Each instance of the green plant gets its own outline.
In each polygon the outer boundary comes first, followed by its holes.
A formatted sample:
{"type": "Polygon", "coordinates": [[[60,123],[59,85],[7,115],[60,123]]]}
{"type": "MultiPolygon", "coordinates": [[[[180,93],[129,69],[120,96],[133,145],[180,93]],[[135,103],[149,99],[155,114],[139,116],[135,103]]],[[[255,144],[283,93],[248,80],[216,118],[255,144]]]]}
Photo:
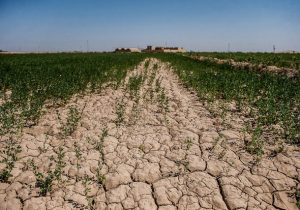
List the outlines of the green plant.
{"type": "Polygon", "coordinates": [[[115,121],[115,122],[117,125],[118,126],[119,126],[124,122],[125,118],[124,113],[125,115],[125,105],[123,101],[123,100],[119,102],[118,102],[116,106],[116,111],[117,117],[115,121]]]}
{"type": "Polygon", "coordinates": [[[128,69],[133,68],[145,58],[147,54],[124,54],[102,53],[53,53],[51,54],[1,55],[0,64],[0,95],[4,102],[0,104],[0,136],[7,133],[14,132],[25,126],[29,127],[35,125],[42,114],[41,110],[47,101],[47,106],[55,106],[64,104],[68,100],[75,94],[90,90],[91,92],[101,89],[104,84],[114,84],[118,87],[125,77],[128,69]],[[6,92],[10,92],[8,98],[6,92]]]}
{"type": "Polygon", "coordinates": [[[139,112],[138,103],[134,103],[132,107],[128,122],[130,122],[127,124],[131,125],[134,125],[137,121],[139,116],[139,112]]]}
{"type": "Polygon", "coordinates": [[[297,206],[299,210],[300,208],[300,189],[297,189],[295,195],[296,200],[296,204],[297,206]]]}
{"type": "Polygon", "coordinates": [[[189,137],[187,137],[184,142],[186,146],[186,149],[189,150],[193,144],[192,141],[193,140],[189,137]]]}
{"type": "Polygon", "coordinates": [[[70,107],[69,110],[68,114],[67,121],[62,127],[62,133],[63,137],[65,137],[71,135],[75,130],[81,117],[79,111],[74,107],[70,107]]]}
{"type": "Polygon", "coordinates": [[[102,153],[103,148],[103,144],[105,137],[109,136],[108,135],[108,131],[105,127],[102,131],[102,133],[99,138],[99,141],[97,141],[94,148],[101,153],[102,153]]]}
{"type": "Polygon", "coordinates": [[[88,196],[88,193],[92,190],[89,188],[89,184],[91,184],[91,180],[89,176],[87,175],[85,175],[82,181],[83,184],[85,189],[84,190],[85,196],[88,196]]]}
{"type": "Polygon", "coordinates": [[[96,170],[96,179],[98,184],[102,186],[104,185],[106,179],[105,175],[102,174],[99,168],[96,170]]]}
{"type": "Polygon", "coordinates": [[[0,182],[8,182],[8,179],[12,176],[11,173],[11,172],[14,167],[16,161],[18,160],[17,155],[17,154],[21,152],[21,147],[16,141],[11,138],[6,142],[6,143],[3,149],[1,149],[1,154],[2,158],[1,163],[3,163],[5,164],[5,168],[0,172],[0,182]]]}
{"type": "Polygon", "coordinates": [[[94,208],[95,202],[95,201],[93,197],[91,196],[89,196],[89,192],[91,192],[91,189],[89,185],[92,183],[92,179],[87,175],[85,175],[83,181],[82,179],[82,183],[84,187],[84,194],[88,202],[88,209],[96,209],[94,208]]]}
{"type": "Polygon", "coordinates": [[[105,128],[102,130],[102,134],[99,136],[99,140],[97,141],[96,142],[94,146],[94,147],[100,154],[100,158],[98,163],[100,167],[104,161],[104,159],[103,146],[105,137],[109,136],[108,135],[108,131],[107,128],[105,128]]]}
{"type": "Polygon", "coordinates": [[[226,149],[223,149],[218,155],[218,159],[222,159],[226,154],[226,149]]]}
{"type": "Polygon", "coordinates": [[[144,68],[147,69],[148,69],[150,62],[150,60],[146,60],[144,64],[144,68]]]}
{"type": "MultiPolygon", "coordinates": [[[[56,181],[60,181],[61,179],[62,171],[65,165],[66,165],[63,159],[65,155],[65,153],[61,147],[60,146],[57,154],[57,158],[55,161],[56,164],[54,169],[53,171],[49,171],[47,174],[43,174],[43,173],[37,171],[37,168],[32,160],[31,165],[35,174],[36,178],[36,187],[40,188],[40,195],[42,196],[46,196],[47,192],[51,192],[53,184],[53,181],[58,180],[56,181]]],[[[50,167],[52,164],[51,162],[50,167]]]]}
{"type": "MultiPolygon", "coordinates": [[[[74,142],[75,155],[77,160],[76,159],[76,163],[77,173],[81,167],[80,162],[82,157],[82,153],[80,148],[77,143],[78,142],[74,142]]],[[[77,177],[76,178],[77,180],[77,177]]]]}
{"type": "Polygon", "coordinates": [[[107,128],[104,128],[102,131],[102,133],[99,138],[99,141],[96,142],[95,147],[95,148],[98,152],[99,150],[100,156],[98,163],[98,167],[96,171],[96,178],[97,182],[99,185],[103,185],[106,179],[106,178],[101,172],[100,168],[102,168],[102,164],[104,163],[104,159],[103,146],[105,137],[109,136],[108,135],[108,131],[107,128]]]}
{"type": "Polygon", "coordinates": [[[264,154],[263,147],[263,141],[261,137],[262,133],[262,129],[259,127],[257,127],[253,132],[252,136],[251,141],[247,142],[246,140],[245,145],[245,147],[246,151],[250,153],[250,154],[254,154],[260,157],[264,154]]]}
{"type": "Polygon", "coordinates": [[[147,85],[152,86],[153,83],[156,76],[156,71],[153,70],[150,75],[148,80],[147,85]]]}
{"type": "Polygon", "coordinates": [[[14,106],[14,104],[10,102],[7,102],[0,106],[0,135],[4,135],[10,133],[10,134],[17,133],[18,129],[22,127],[21,124],[22,119],[21,118],[17,113],[19,112],[18,108],[14,106]]]}
{"type": "Polygon", "coordinates": [[[46,148],[46,141],[48,140],[48,136],[47,134],[44,143],[43,141],[43,145],[41,148],[39,145],[38,149],[40,153],[45,153],[46,152],[48,148],[46,148]]]}
{"type": "Polygon", "coordinates": [[[46,175],[42,174],[42,173],[37,171],[37,166],[35,165],[33,160],[31,159],[29,162],[29,163],[33,170],[36,177],[36,187],[40,188],[40,192],[39,192],[41,196],[46,196],[47,192],[51,192],[52,188],[52,184],[54,179],[54,174],[51,172],[46,175]]]}
{"type": "Polygon", "coordinates": [[[62,147],[59,147],[57,154],[57,160],[54,162],[56,162],[56,166],[54,171],[54,175],[56,179],[57,180],[61,180],[61,177],[63,169],[64,168],[66,164],[63,159],[65,155],[65,152],[64,152],[62,147]]]}
{"type": "Polygon", "coordinates": [[[277,145],[275,149],[271,152],[270,157],[276,157],[276,156],[284,151],[284,146],[283,142],[280,142],[279,145],[277,145]]]}
{"type": "Polygon", "coordinates": [[[47,192],[51,192],[52,188],[52,186],[54,178],[54,174],[50,172],[47,176],[43,175],[42,173],[38,172],[36,175],[36,187],[39,187],[40,189],[40,195],[42,196],[46,196],[47,192]]]}
{"type": "Polygon", "coordinates": [[[220,115],[222,122],[221,122],[223,126],[225,126],[226,120],[227,111],[224,103],[223,102],[220,106],[221,113],[220,114],[220,115]]]}
{"type": "Polygon", "coordinates": [[[162,89],[161,87],[160,92],[158,96],[158,101],[160,108],[165,112],[163,113],[167,113],[169,110],[169,100],[165,93],[165,91],[163,87],[162,89]]]}
{"type": "Polygon", "coordinates": [[[139,149],[145,153],[145,145],[143,144],[142,143],[139,147],[139,149]]]}
{"type": "Polygon", "coordinates": [[[175,161],[176,165],[178,166],[182,165],[183,166],[184,172],[189,171],[189,162],[186,160],[177,160],[179,161],[175,161]]]}
{"type": "Polygon", "coordinates": [[[158,93],[161,91],[161,82],[160,78],[157,78],[155,81],[155,92],[158,93]]]}
{"type": "Polygon", "coordinates": [[[143,83],[144,79],[142,75],[134,75],[136,76],[129,77],[128,86],[128,88],[130,95],[131,98],[138,98],[138,94],[141,87],[143,83]]]}
{"type": "Polygon", "coordinates": [[[256,53],[258,52],[254,53],[232,52],[227,53],[213,52],[205,52],[197,53],[199,52],[195,53],[191,53],[188,55],[193,56],[203,56],[211,58],[225,59],[230,60],[228,59],[232,59],[235,61],[240,61],[238,62],[244,61],[249,62],[253,64],[266,66],[267,65],[271,65],[281,67],[293,68],[299,70],[299,66],[296,65],[299,64],[300,60],[300,53],[256,53]]]}
{"type": "MultiPolygon", "coordinates": [[[[199,97],[205,101],[214,101],[217,99],[226,102],[236,101],[243,108],[251,110],[247,117],[256,119],[256,124],[272,130],[272,125],[278,124],[285,130],[281,136],[284,137],[288,143],[300,144],[300,120],[300,77],[296,77],[290,78],[284,75],[273,74],[268,72],[246,71],[241,71],[236,69],[228,64],[220,64],[210,61],[200,61],[184,56],[173,54],[156,54],[155,56],[163,61],[168,62],[173,66],[175,71],[183,82],[185,86],[190,87],[197,91],[199,97]]],[[[257,54],[258,57],[262,54],[257,54]]]]}

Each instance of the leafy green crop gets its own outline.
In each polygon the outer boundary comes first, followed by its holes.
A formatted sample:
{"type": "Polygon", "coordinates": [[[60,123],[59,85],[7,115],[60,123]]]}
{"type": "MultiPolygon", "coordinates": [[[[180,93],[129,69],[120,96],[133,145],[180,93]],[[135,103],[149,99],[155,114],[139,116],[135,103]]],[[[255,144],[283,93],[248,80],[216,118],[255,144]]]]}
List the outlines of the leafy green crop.
{"type": "MultiPolygon", "coordinates": [[[[105,84],[110,84],[116,87],[120,85],[127,72],[126,70],[135,66],[147,57],[155,57],[170,63],[176,68],[176,72],[185,84],[195,89],[198,93],[199,97],[208,100],[220,99],[225,100],[235,100],[240,107],[246,105],[255,111],[251,112],[257,126],[264,128],[264,126],[279,125],[284,131],[282,135],[291,143],[300,144],[300,119],[299,115],[300,99],[300,77],[290,78],[276,74],[248,71],[239,71],[226,64],[219,65],[208,61],[197,61],[179,54],[123,54],[101,53],[61,53],[59,54],[36,54],[14,55],[0,55],[0,135],[10,132],[14,132],[24,126],[31,126],[36,124],[42,112],[42,108],[45,104],[50,105],[59,105],[65,103],[72,95],[86,91],[97,91],[105,84]]],[[[279,60],[268,58],[274,56],[281,56],[281,54],[265,54],[253,53],[254,59],[270,61],[274,64],[279,60]]],[[[299,58],[299,54],[282,54],[283,58],[289,60],[293,59],[297,62],[299,58]]],[[[131,80],[134,91],[140,80],[131,80]]],[[[248,56],[253,54],[243,54],[241,56],[248,56]]],[[[121,120],[122,109],[120,109],[120,120],[121,120]]]]}
{"type": "Polygon", "coordinates": [[[0,133],[2,135],[20,127],[25,126],[29,126],[35,125],[41,114],[41,109],[46,102],[54,105],[66,102],[72,95],[87,90],[94,91],[100,89],[103,84],[109,82],[115,86],[119,85],[126,74],[126,69],[133,67],[143,60],[145,56],[144,54],[123,54],[101,53],[59,53],[55,54],[36,54],[0,55],[0,133]]]}
{"type": "Polygon", "coordinates": [[[299,70],[300,72],[300,53],[251,53],[235,52],[231,53],[231,52],[226,53],[214,52],[198,52],[196,53],[191,53],[191,55],[196,55],[209,57],[223,59],[232,59],[236,61],[242,61],[249,62],[255,64],[261,64],[271,66],[285,67],[299,70]]]}
{"type": "Polygon", "coordinates": [[[290,143],[300,144],[300,78],[288,78],[285,76],[276,75],[271,73],[259,73],[251,71],[239,71],[226,64],[221,65],[208,61],[197,61],[190,58],[174,54],[158,54],[155,56],[163,61],[169,62],[175,67],[176,72],[186,85],[192,87],[197,91],[200,98],[208,100],[222,99],[228,101],[233,100],[237,101],[237,104],[245,104],[258,111],[251,116],[256,119],[257,126],[269,126],[277,124],[281,126],[284,131],[283,136],[290,143]]]}

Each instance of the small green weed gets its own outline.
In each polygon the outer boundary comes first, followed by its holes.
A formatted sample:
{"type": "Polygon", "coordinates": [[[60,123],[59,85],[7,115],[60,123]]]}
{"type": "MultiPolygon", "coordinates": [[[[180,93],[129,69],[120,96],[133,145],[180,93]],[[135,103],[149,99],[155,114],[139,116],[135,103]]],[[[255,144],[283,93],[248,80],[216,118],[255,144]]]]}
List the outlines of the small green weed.
{"type": "Polygon", "coordinates": [[[97,141],[94,148],[102,154],[103,152],[103,144],[105,137],[109,136],[108,135],[108,131],[105,127],[102,131],[102,133],[99,138],[99,141],[97,141]]]}
{"type": "Polygon", "coordinates": [[[296,204],[299,210],[300,208],[300,189],[297,189],[295,194],[296,200],[296,204]]]}
{"type": "Polygon", "coordinates": [[[137,75],[130,77],[128,83],[128,88],[130,95],[131,98],[138,98],[139,93],[138,95],[140,89],[142,85],[144,80],[142,75],[137,75]]]}
{"type": "MultiPolygon", "coordinates": [[[[40,195],[42,196],[46,196],[47,192],[51,192],[53,184],[53,181],[58,180],[56,181],[60,181],[61,179],[62,171],[66,164],[63,160],[65,153],[61,147],[60,147],[57,154],[57,160],[54,162],[56,163],[55,168],[53,171],[50,171],[46,174],[42,174],[42,173],[37,171],[37,168],[32,160],[31,165],[36,176],[36,187],[39,187],[40,189],[40,195]]],[[[52,165],[51,163],[50,166],[52,165]]]]}
{"type": "Polygon", "coordinates": [[[71,135],[75,130],[81,117],[79,111],[74,107],[70,107],[69,110],[68,114],[67,121],[62,127],[62,133],[63,137],[66,137],[71,135]]]}
{"type": "Polygon", "coordinates": [[[165,92],[164,88],[161,88],[161,90],[158,96],[158,102],[161,109],[166,113],[169,111],[169,100],[165,93],[165,92]]]}
{"type": "Polygon", "coordinates": [[[144,68],[147,69],[148,69],[150,62],[150,60],[146,60],[144,64],[144,68]]]}
{"type": "Polygon", "coordinates": [[[8,179],[12,176],[11,173],[11,172],[14,167],[16,161],[18,160],[17,155],[17,154],[21,152],[21,147],[16,141],[11,138],[6,143],[4,147],[1,151],[1,155],[3,158],[0,162],[5,164],[5,168],[0,172],[0,182],[8,182],[8,179]]]}
{"type": "Polygon", "coordinates": [[[264,154],[263,148],[263,144],[264,144],[261,136],[262,134],[262,129],[259,127],[258,127],[253,131],[251,141],[247,142],[245,142],[245,147],[246,151],[250,153],[250,154],[254,154],[260,157],[264,154]]]}
{"type": "Polygon", "coordinates": [[[152,71],[149,77],[147,84],[148,86],[152,86],[152,85],[154,81],[156,76],[156,72],[154,71],[152,71]]]}
{"type": "Polygon", "coordinates": [[[186,149],[189,150],[193,144],[192,141],[193,140],[189,137],[187,138],[186,138],[184,142],[186,146],[186,149]]]}
{"type": "Polygon", "coordinates": [[[96,179],[98,184],[102,186],[104,185],[106,179],[105,175],[102,174],[99,168],[96,170],[96,179]]]}
{"type": "MultiPolygon", "coordinates": [[[[75,154],[77,161],[76,159],[76,163],[77,173],[81,167],[80,162],[81,162],[82,154],[81,150],[77,143],[78,142],[74,142],[74,146],[75,154]]],[[[77,180],[77,177],[76,178],[77,180]]]]}
{"type": "Polygon", "coordinates": [[[155,81],[155,92],[158,93],[161,91],[161,82],[160,78],[157,78],[155,81]]]}
{"type": "Polygon", "coordinates": [[[145,153],[146,149],[145,151],[145,145],[143,144],[142,143],[139,147],[139,149],[145,153]]]}
{"type": "Polygon", "coordinates": [[[124,122],[125,118],[124,113],[125,115],[125,105],[123,101],[121,101],[117,103],[116,107],[116,111],[117,117],[115,121],[115,122],[117,125],[118,126],[119,126],[124,122]]]}
{"type": "Polygon", "coordinates": [[[284,146],[283,142],[280,142],[272,152],[271,151],[270,157],[276,157],[276,156],[284,151],[284,146]]]}

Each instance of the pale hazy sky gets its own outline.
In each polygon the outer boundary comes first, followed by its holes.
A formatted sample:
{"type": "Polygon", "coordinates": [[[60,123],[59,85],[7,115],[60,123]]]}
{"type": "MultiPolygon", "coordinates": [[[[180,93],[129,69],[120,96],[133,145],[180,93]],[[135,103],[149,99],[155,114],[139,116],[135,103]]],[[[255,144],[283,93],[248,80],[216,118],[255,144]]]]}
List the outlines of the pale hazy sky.
{"type": "Polygon", "coordinates": [[[198,51],[226,51],[229,42],[232,51],[271,51],[274,43],[278,51],[293,50],[300,51],[300,0],[160,0],[23,0],[0,0],[0,49],[14,51],[60,51],[87,50],[87,39],[90,51],[110,51],[117,47],[144,47],[148,45],[160,45],[179,46],[198,51]]]}

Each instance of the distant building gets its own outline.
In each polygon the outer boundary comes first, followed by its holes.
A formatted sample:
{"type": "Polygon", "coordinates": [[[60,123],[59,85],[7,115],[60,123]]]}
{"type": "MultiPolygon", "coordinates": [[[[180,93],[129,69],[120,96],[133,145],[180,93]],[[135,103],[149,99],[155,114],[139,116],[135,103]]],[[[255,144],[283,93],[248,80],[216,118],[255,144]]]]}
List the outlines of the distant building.
{"type": "Polygon", "coordinates": [[[140,54],[141,50],[137,48],[117,48],[116,47],[115,52],[139,52],[140,54]]]}
{"type": "Polygon", "coordinates": [[[147,46],[147,48],[142,50],[141,50],[138,48],[116,48],[114,52],[156,52],[173,53],[182,53],[187,51],[183,48],[177,47],[163,47],[147,46]]]}
{"type": "Polygon", "coordinates": [[[147,48],[141,51],[146,52],[151,52],[155,51],[155,47],[153,46],[147,46],[147,48]]]}
{"type": "Polygon", "coordinates": [[[147,46],[147,48],[141,51],[144,52],[164,52],[177,53],[179,52],[182,53],[187,51],[183,48],[177,47],[161,47],[147,46]]]}

